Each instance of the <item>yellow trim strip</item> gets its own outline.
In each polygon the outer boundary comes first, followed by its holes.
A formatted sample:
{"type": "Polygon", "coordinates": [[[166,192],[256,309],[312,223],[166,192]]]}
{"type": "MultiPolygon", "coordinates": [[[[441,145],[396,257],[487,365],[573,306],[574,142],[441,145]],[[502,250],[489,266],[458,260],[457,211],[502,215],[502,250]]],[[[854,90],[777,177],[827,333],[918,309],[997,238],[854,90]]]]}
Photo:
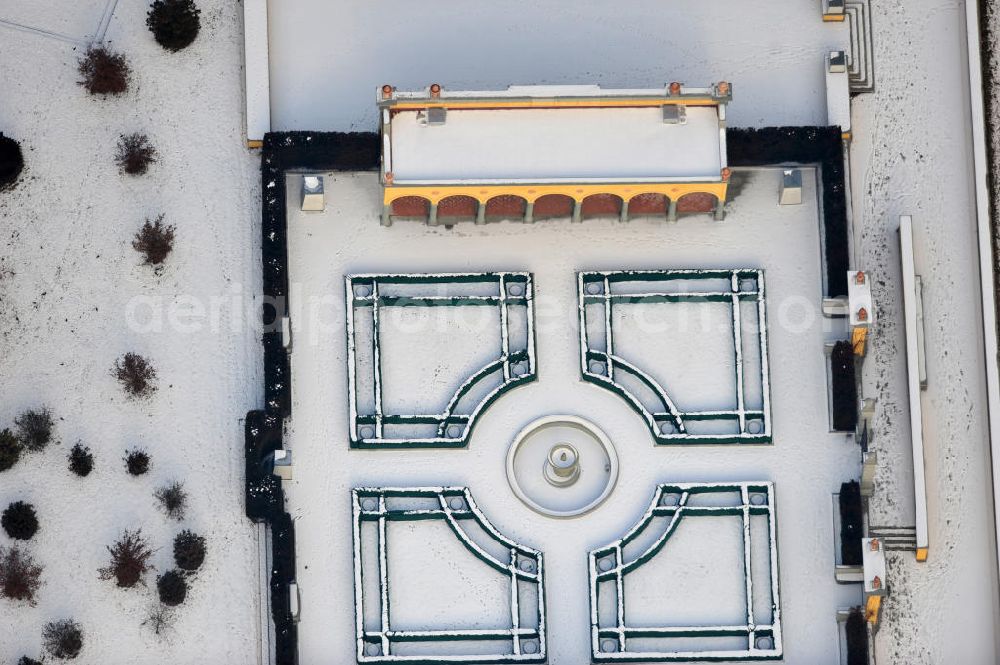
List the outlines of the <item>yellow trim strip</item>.
{"type": "Polygon", "coordinates": [[[263,144],[263,140],[251,140],[247,139],[247,147],[251,149],[255,149],[262,148],[263,144]]]}
{"type": "Polygon", "coordinates": [[[664,194],[673,201],[690,193],[708,193],[724,201],[727,192],[728,182],[692,182],[688,183],[648,183],[598,184],[464,185],[437,186],[433,185],[419,186],[384,186],[384,204],[388,205],[397,199],[408,196],[418,196],[436,204],[445,198],[458,195],[470,196],[483,204],[495,196],[508,195],[520,196],[530,203],[547,194],[562,194],[581,202],[587,197],[594,194],[614,194],[625,200],[641,194],[651,193],[664,194]]]}
{"type": "Polygon", "coordinates": [[[881,597],[872,595],[867,598],[866,603],[865,617],[868,623],[875,624],[878,620],[881,603],[881,597]]]}
{"type": "Polygon", "coordinates": [[[443,107],[451,109],[487,109],[502,108],[506,109],[525,108],[583,108],[606,107],[612,108],[631,107],[655,107],[674,104],[690,106],[719,106],[721,101],[708,97],[681,97],[643,98],[562,99],[540,98],[509,100],[497,99],[471,99],[453,98],[414,100],[393,100],[384,104],[390,111],[415,110],[433,107],[443,107]]]}
{"type": "Polygon", "coordinates": [[[843,22],[845,19],[845,14],[823,14],[823,22],[843,22]]]}
{"type": "Polygon", "coordinates": [[[919,562],[925,562],[928,557],[928,548],[918,548],[916,551],[916,560],[919,562]]]}

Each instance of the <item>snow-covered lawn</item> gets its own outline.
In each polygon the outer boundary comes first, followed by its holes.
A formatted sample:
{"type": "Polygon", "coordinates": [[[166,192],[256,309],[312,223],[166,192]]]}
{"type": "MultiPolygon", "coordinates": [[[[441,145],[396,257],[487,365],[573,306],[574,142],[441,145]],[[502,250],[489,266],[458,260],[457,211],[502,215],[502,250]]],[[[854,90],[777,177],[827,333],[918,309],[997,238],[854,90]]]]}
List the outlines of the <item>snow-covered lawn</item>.
{"type": "MultiPolygon", "coordinates": [[[[54,37],[82,41],[90,39],[99,34],[107,27],[107,17],[118,0],[85,0],[65,1],[60,2],[38,3],[23,1],[4,2],[0,9],[0,22],[23,29],[50,34],[54,37]]],[[[3,33],[8,34],[6,25],[3,33]]]]}
{"type": "MultiPolygon", "coordinates": [[[[119,2],[107,37],[132,60],[134,84],[123,99],[90,99],[76,83],[78,51],[70,43],[0,26],[0,130],[22,141],[27,167],[18,188],[0,195],[0,398],[0,427],[9,427],[23,409],[47,404],[55,416],[58,442],[0,475],[0,509],[15,500],[31,501],[39,513],[41,530],[27,546],[44,569],[36,608],[0,600],[0,662],[11,663],[24,654],[39,657],[43,623],[71,616],[82,625],[86,640],[79,662],[247,664],[257,661],[257,553],[253,528],[243,515],[243,415],[262,401],[259,335],[244,322],[245,298],[259,289],[258,158],[242,147],[241,6],[220,0],[202,0],[202,33],[189,49],[170,55],[155,44],[145,26],[146,2],[119,2]],[[147,587],[125,591],[98,579],[98,568],[108,564],[106,548],[127,528],[141,527],[156,549],[153,561],[159,572],[173,566],[171,545],[174,534],[187,527],[207,536],[208,557],[169,633],[159,638],[141,624],[155,603],[155,575],[146,575],[147,587]],[[141,265],[129,242],[144,220],[162,213],[177,227],[176,247],[161,275],[141,265]],[[146,402],[129,402],[109,372],[116,357],[131,350],[149,357],[159,372],[159,390],[146,402]],[[120,176],[112,160],[119,133],[147,132],[160,155],[147,176],[120,176]],[[173,479],[185,482],[190,504],[184,522],[169,521],[156,507],[153,490],[173,479]],[[65,457],[78,439],[93,450],[95,471],[83,480],[69,473],[65,457]],[[121,457],[132,446],[144,447],[153,458],[149,475],[129,477],[121,457]],[[188,315],[194,301],[209,309],[217,297],[217,327],[208,326],[209,315],[188,315]],[[161,313],[160,325],[151,325],[153,311],[161,313]]],[[[52,6],[23,1],[3,4],[0,14],[59,30],[52,6]]],[[[93,5],[99,11],[80,25],[81,35],[94,29],[104,3],[57,3],[71,16],[93,5]]],[[[0,546],[12,544],[0,531],[0,546]]]]}
{"type": "MultiPolygon", "coordinates": [[[[504,536],[544,554],[549,664],[576,665],[590,658],[588,552],[623,536],[643,515],[659,482],[774,481],[776,495],[780,593],[787,663],[839,663],[837,611],[860,603],[860,587],[837,585],[834,579],[835,540],[832,496],[841,482],[857,476],[861,452],[850,436],[829,433],[824,343],[844,332],[820,315],[822,279],[814,170],[806,169],[803,205],[777,206],[780,170],[756,170],[721,223],[703,215],[673,224],[647,219],[623,223],[607,220],[459,225],[450,230],[401,221],[388,228],[379,225],[380,189],[375,173],[326,175],[326,213],[299,212],[300,176],[288,176],[290,285],[293,331],[293,409],[288,439],[295,461],[295,479],[288,484],[290,513],[296,521],[298,583],[301,589],[300,657],[303,663],[349,662],[355,650],[351,489],[357,487],[467,486],[484,514],[504,536]],[[774,445],[656,446],[645,422],[615,393],[581,380],[576,271],[590,270],[761,267],[766,274],[774,445]],[[481,415],[465,449],[392,451],[350,449],[344,276],[355,273],[507,271],[528,271],[533,275],[538,380],[507,391],[481,415]],[[518,500],[508,484],[504,463],[510,443],[526,424],[546,414],[573,414],[592,420],[612,440],[620,460],[619,482],[607,500],[592,512],[565,521],[540,515],[518,500]]],[[[496,628],[495,588],[479,581],[475,560],[450,558],[456,541],[427,539],[426,533],[452,534],[443,526],[425,531],[389,526],[390,625],[408,630],[450,628],[449,618],[480,628],[496,628]],[[484,591],[472,596],[462,580],[484,591]],[[437,600],[458,598],[457,609],[437,600]],[[418,613],[407,589],[420,597],[418,613]],[[413,561],[427,561],[426,574],[413,561]]],[[[380,342],[395,351],[381,363],[385,384],[408,385],[410,400],[438,394],[446,382],[477,364],[483,344],[495,349],[496,331],[475,335],[490,318],[470,315],[442,326],[384,309],[380,342]],[[407,332],[420,345],[390,345],[391,336],[407,332]],[[415,354],[416,348],[431,348],[437,357],[415,354]]],[[[716,408],[732,394],[732,319],[716,317],[709,306],[675,324],[687,326],[686,346],[704,354],[686,360],[701,383],[687,381],[684,408],[716,408]]],[[[651,599],[687,596],[643,593],[641,579],[662,581],[678,561],[690,562],[692,529],[661,567],[631,581],[630,617],[642,625],[672,625],[678,606],[657,609],[651,599]]],[[[705,560],[692,575],[708,584],[689,609],[700,623],[727,622],[742,593],[720,578],[705,560]]],[[[721,534],[707,537],[703,553],[740,540],[721,534]]],[[[640,328],[664,323],[648,312],[631,320],[640,328]]],[[[662,369],[664,356],[643,357],[652,371],[662,369]]]]}
{"type": "Polygon", "coordinates": [[[824,58],[828,51],[846,48],[848,33],[845,24],[822,23],[819,0],[765,0],[748,4],[745,0],[672,0],[668,5],[658,0],[639,0],[568,2],[564,0],[505,0],[460,4],[439,1],[299,0],[269,3],[269,27],[272,127],[277,130],[374,130],[376,126],[376,87],[389,83],[403,90],[420,89],[434,82],[455,90],[503,89],[512,84],[600,84],[606,87],[648,87],[678,81],[697,86],[724,79],[734,83],[735,102],[728,108],[731,126],[826,124],[824,58]]]}

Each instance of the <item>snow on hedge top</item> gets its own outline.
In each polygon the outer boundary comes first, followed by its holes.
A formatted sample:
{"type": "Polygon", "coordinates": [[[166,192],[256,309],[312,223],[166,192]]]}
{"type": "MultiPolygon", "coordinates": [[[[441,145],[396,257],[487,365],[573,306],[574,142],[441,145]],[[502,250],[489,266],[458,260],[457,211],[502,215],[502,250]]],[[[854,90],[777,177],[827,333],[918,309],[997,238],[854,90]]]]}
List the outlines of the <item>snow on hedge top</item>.
{"type": "Polygon", "coordinates": [[[383,91],[383,165],[393,176],[393,184],[615,182],[720,181],[725,162],[725,104],[729,98],[729,87],[724,84],[711,88],[685,89],[604,90],[597,86],[513,86],[501,92],[458,92],[430,89],[419,92],[383,91]],[[666,122],[664,107],[683,106],[682,122],[666,122]],[[444,106],[446,114],[435,117],[429,109],[444,106]]]}

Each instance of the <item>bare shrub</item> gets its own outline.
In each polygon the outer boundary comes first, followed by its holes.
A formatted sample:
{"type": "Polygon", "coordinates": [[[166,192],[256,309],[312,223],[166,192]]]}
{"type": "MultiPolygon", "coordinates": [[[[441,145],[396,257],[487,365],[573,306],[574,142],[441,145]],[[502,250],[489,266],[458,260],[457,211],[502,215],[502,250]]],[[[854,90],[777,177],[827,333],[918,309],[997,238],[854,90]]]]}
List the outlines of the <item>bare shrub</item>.
{"type": "Polygon", "coordinates": [[[205,539],[189,530],[184,530],[175,537],[173,551],[175,563],[182,571],[195,571],[203,564],[206,553],[205,539]]]}
{"type": "Polygon", "coordinates": [[[79,61],[78,70],[82,77],[79,82],[90,94],[113,95],[119,95],[127,91],[131,74],[131,70],[124,55],[113,51],[103,46],[91,47],[79,61]]]}
{"type": "Polygon", "coordinates": [[[192,0],[154,0],[147,16],[147,26],[153,34],[156,41],[167,50],[176,52],[186,47],[192,43],[200,31],[200,11],[192,0]]]}
{"type": "Polygon", "coordinates": [[[69,469],[75,474],[80,477],[86,477],[92,471],[94,462],[93,456],[88,447],[83,445],[82,442],[77,442],[73,447],[69,455],[69,469]]]}
{"type": "Polygon", "coordinates": [[[15,419],[15,425],[18,430],[18,436],[21,446],[28,451],[35,452],[43,450],[52,440],[53,421],[51,413],[45,406],[38,409],[30,409],[24,412],[15,419]]]}
{"type": "Polygon", "coordinates": [[[10,187],[16,182],[23,169],[24,164],[22,151],[20,145],[16,140],[6,136],[0,131],[0,190],[10,187]]]}
{"type": "Polygon", "coordinates": [[[157,374],[155,369],[147,359],[140,355],[132,352],[128,352],[118,359],[114,366],[114,374],[129,397],[136,398],[144,398],[156,391],[156,380],[157,374]]]}
{"type": "Polygon", "coordinates": [[[17,665],[42,665],[41,661],[31,658],[27,656],[22,656],[18,661],[17,665]]]}
{"type": "Polygon", "coordinates": [[[0,597],[23,601],[35,606],[35,594],[40,585],[40,577],[43,568],[36,564],[31,556],[16,546],[9,548],[0,547],[0,597]]]}
{"type": "Polygon", "coordinates": [[[99,570],[100,578],[104,580],[115,579],[118,587],[127,588],[132,588],[142,580],[142,576],[152,568],[148,561],[153,554],[146,540],[142,535],[140,528],[135,531],[126,530],[122,536],[114,545],[107,548],[111,556],[110,565],[99,570]]]}
{"type": "Polygon", "coordinates": [[[142,625],[147,626],[157,635],[162,635],[168,631],[172,626],[175,618],[175,612],[171,607],[161,604],[155,605],[142,625]]]}
{"type": "Polygon", "coordinates": [[[43,643],[49,654],[58,659],[75,659],[83,648],[83,633],[79,625],[70,618],[46,624],[42,632],[43,643]]]}
{"type": "Polygon", "coordinates": [[[187,493],[183,488],[183,484],[177,480],[168,485],[157,489],[154,495],[163,510],[168,517],[175,519],[179,521],[183,519],[186,509],[187,493]]]}
{"type": "Polygon", "coordinates": [[[29,540],[35,535],[39,526],[36,513],[32,505],[22,501],[12,502],[5,510],[0,517],[0,524],[10,538],[20,540],[29,540]]]}
{"type": "Polygon", "coordinates": [[[10,429],[6,429],[0,430],[0,472],[5,471],[13,467],[20,460],[21,445],[17,438],[10,429]]]}
{"type": "Polygon", "coordinates": [[[142,227],[136,234],[132,242],[132,247],[143,256],[145,265],[157,266],[162,264],[172,250],[175,236],[175,226],[163,224],[164,215],[160,214],[153,220],[146,219],[142,227]]]}
{"type": "Polygon", "coordinates": [[[146,474],[149,468],[150,460],[148,453],[140,449],[134,449],[127,451],[124,460],[129,474],[136,476],[146,474]]]}
{"type": "Polygon", "coordinates": [[[116,163],[121,171],[130,175],[140,175],[146,173],[150,165],[157,161],[157,152],[146,135],[137,133],[120,136],[115,157],[116,163]]]}
{"type": "Polygon", "coordinates": [[[169,570],[157,578],[157,588],[160,601],[165,605],[173,607],[181,604],[185,600],[187,591],[187,584],[182,573],[176,570],[169,570]]]}

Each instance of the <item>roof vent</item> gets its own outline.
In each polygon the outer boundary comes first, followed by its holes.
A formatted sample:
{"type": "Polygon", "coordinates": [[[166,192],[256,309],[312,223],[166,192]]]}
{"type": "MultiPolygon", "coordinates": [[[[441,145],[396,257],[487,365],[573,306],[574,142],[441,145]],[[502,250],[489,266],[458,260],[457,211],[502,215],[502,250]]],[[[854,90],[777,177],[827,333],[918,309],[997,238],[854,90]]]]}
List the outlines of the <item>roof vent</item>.
{"type": "Polygon", "coordinates": [[[447,109],[442,107],[432,107],[417,112],[417,123],[423,126],[437,126],[445,124],[447,115],[447,109]]]}
{"type": "Polygon", "coordinates": [[[669,104],[662,106],[662,119],[664,124],[682,125],[686,123],[686,107],[679,104],[669,104]]]}

